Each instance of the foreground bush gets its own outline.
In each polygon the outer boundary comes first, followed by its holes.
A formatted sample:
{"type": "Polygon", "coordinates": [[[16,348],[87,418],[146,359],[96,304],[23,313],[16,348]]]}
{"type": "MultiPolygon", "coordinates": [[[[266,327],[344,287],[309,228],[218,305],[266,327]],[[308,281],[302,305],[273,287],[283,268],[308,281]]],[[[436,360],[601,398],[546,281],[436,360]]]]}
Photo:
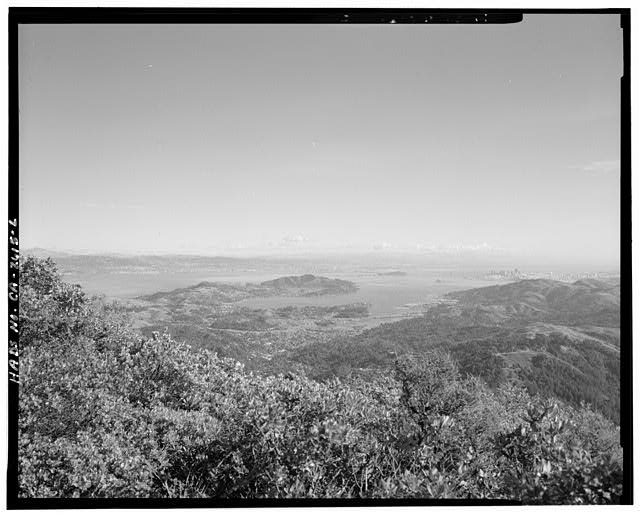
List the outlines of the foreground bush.
{"type": "Polygon", "coordinates": [[[394,375],[319,383],[297,375],[264,377],[246,372],[240,364],[174,341],[167,333],[145,338],[129,330],[118,308],[87,298],[79,288],[62,283],[53,263],[28,257],[21,264],[21,371],[19,429],[19,477],[21,497],[388,497],[517,499],[527,503],[617,503],[621,494],[621,463],[617,428],[585,407],[578,410],[531,397],[522,390],[508,387],[494,392],[474,377],[461,377],[448,354],[404,358],[396,363],[394,375]]]}

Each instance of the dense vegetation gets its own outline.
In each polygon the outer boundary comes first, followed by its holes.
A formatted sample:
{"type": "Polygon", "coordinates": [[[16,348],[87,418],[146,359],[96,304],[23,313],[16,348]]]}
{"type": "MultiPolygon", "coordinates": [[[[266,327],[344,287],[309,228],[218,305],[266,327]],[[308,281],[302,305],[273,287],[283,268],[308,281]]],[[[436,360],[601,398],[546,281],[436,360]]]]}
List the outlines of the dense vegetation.
{"type": "Polygon", "coordinates": [[[21,262],[20,297],[21,380],[19,406],[19,495],[27,497],[388,497],[517,499],[525,503],[615,503],[620,501],[622,474],[618,427],[583,405],[576,408],[528,394],[526,390],[507,386],[491,389],[472,375],[460,373],[450,355],[437,351],[399,358],[393,366],[394,374],[371,371],[368,377],[352,377],[320,383],[298,374],[263,376],[246,372],[240,363],[176,341],[168,333],[143,336],[127,328],[127,321],[119,307],[87,298],[80,288],[63,283],[52,261],[27,258],[21,262]]]}
{"type": "Polygon", "coordinates": [[[531,394],[539,394],[544,397],[556,397],[576,407],[585,401],[615,422],[619,422],[619,404],[620,370],[618,342],[611,343],[590,338],[587,334],[578,340],[557,332],[531,335],[528,321],[507,320],[499,324],[479,320],[477,311],[452,315],[446,307],[439,306],[431,309],[423,316],[381,325],[354,335],[340,336],[328,342],[313,343],[296,348],[275,360],[285,369],[288,362],[302,363],[308,376],[321,380],[347,375],[364,368],[384,368],[392,365],[396,357],[409,353],[420,354],[436,351],[447,351],[458,364],[461,372],[478,377],[494,387],[507,382],[524,385],[531,394]]]}

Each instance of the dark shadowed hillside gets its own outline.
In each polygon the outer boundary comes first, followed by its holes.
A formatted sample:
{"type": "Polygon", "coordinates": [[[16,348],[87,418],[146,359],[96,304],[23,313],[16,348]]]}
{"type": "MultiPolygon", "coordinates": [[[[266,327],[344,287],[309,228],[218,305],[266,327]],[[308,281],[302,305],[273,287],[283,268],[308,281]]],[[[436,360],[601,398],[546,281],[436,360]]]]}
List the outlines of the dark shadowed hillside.
{"type": "MultiPolygon", "coordinates": [[[[514,283],[456,292],[447,296],[448,302],[431,307],[424,316],[381,325],[352,336],[341,336],[327,343],[317,343],[293,349],[286,358],[305,365],[308,375],[319,378],[364,373],[367,369],[388,367],[397,356],[409,353],[426,353],[437,349],[446,350],[454,356],[463,372],[482,378],[490,385],[509,383],[524,385],[533,393],[559,397],[575,405],[587,401],[614,420],[619,418],[619,371],[619,285],[594,280],[580,281],[571,284],[548,280],[527,280],[514,283]]],[[[279,362],[286,362],[282,355],[279,362]]]]}

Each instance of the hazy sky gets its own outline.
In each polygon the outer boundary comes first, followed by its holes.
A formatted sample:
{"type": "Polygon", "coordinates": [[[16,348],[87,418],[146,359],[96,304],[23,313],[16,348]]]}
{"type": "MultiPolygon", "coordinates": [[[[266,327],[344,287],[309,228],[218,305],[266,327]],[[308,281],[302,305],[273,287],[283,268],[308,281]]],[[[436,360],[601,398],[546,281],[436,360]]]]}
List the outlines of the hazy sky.
{"type": "Polygon", "coordinates": [[[617,260],[619,240],[619,81],[622,71],[621,32],[617,15],[526,15],[523,23],[508,25],[47,25],[20,26],[20,227],[22,247],[124,251],[211,251],[233,247],[356,245],[368,249],[384,243],[401,247],[483,245],[558,256],[617,260]]]}

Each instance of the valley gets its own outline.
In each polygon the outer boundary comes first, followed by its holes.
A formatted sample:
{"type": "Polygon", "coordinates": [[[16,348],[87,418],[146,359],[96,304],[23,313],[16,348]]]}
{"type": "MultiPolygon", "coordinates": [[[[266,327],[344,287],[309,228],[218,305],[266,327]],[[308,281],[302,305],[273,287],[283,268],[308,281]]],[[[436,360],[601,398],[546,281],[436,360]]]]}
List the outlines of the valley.
{"type": "Polygon", "coordinates": [[[362,376],[390,367],[399,356],[441,350],[449,352],[465,374],[476,376],[492,387],[511,382],[543,396],[556,396],[576,406],[586,401],[615,421],[619,418],[619,351],[620,347],[619,282],[615,275],[559,271],[554,275],[572,278],[572,282],[552,280],[550,272],[518,271],[526,279],[459,266],[447,266],[379,256],[324,259],[308,257],[269,259],[210,258],[187,256],[107,257],[56,257],[66,280],[80,283],[87,292],[105,294],[105,299],[116,302],[127,312],[131,326],[146,336],[167,331],[175,339],[241,362],[249,369],[265,374],[298,373],[321,381],[335,377],[362,376]]]}

